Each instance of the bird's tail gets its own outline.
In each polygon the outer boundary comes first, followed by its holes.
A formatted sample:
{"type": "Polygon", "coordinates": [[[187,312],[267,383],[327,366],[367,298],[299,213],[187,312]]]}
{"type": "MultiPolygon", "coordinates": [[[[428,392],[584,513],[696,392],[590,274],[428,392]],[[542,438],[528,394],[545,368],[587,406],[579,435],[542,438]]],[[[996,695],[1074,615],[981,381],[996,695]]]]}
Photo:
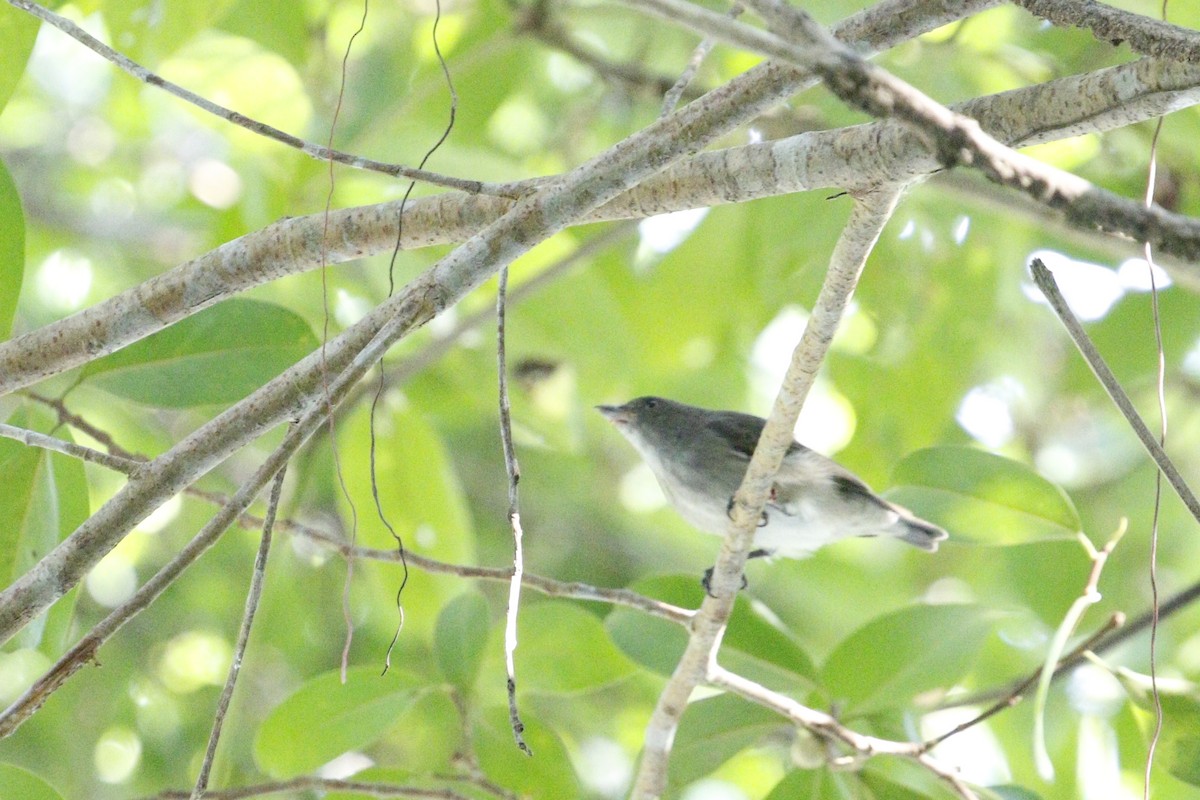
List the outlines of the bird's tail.
{"type": "Polygon", "coordinates": [[[947,532],[939,527],[914,516],[905,515],[897,522],[898,533],[897,538],[921,549],[931,552],[937,551],[939,542],[948,538],[947,532]]]}

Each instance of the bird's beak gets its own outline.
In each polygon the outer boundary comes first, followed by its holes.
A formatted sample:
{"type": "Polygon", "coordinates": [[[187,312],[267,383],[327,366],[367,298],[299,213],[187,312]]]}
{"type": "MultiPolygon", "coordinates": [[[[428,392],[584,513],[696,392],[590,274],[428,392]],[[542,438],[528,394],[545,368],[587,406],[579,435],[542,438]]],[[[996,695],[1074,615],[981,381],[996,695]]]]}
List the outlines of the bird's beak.
{"type": "Polygon", "coordinates": [[[599,405],[594,407],[611,422],[617,425],[627,424],[633,421],[633,414],[624,406],[599,405]]]}

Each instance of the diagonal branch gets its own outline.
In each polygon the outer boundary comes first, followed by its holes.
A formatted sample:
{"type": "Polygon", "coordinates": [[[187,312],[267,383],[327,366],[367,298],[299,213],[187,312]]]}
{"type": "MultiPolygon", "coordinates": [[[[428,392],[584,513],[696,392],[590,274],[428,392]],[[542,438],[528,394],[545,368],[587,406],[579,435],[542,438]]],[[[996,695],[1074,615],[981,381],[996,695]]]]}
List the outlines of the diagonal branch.
{"type": "Polygon", "coordinates": [[[1200,32],[1090,0],[1013,0],[1030,13],[1061,27],[1076,27],[1089,29],[1094,36],[1115,46],[1126,41],[1134,52],[1161,58],[1200,64],[1200,32]]]}
{"type": "MultiPolygon", "coordinates": [[[[234,294],[280,277],[391,250],[396,246],[400,200],[389,203],[351,209],[284,220],[230,242],[194,260],[62,320],[0,344],[0,396],[128,345],[234,294]]],[[[673,125],[694,132],[691,140],[674,140],[688,155],[816,80],[808,73],[791,67],[768,64],[754,68],[631,138],[638,143],[673,125]],[[711,132],[701,134],[707,119],[713,119],[711,132]]],[[[450,193],[413,201],[405,209],[401,247],[410,248],[468,240],[513,208],[513,201],[498,197],[450,193]]],[[[885,47],[993,4],[998,0],[968,0],[947,9],[941,0],[890,0],[849,19],[841,27],[856,46],[885,47]]],[[[707,175],[702,192],[680,198],[675,208],[664,207],[663,198],[671,193],[670,182],[631,198],[606,212],[581,216],[589,221],[635,218],[666,211],[722,203],[722,192],[740,183],[742,176],[735,172],[715,185],[707,175]]],[[[668,150],[658,156],[668,161],[668,150]]]]}
{"type": "Polygon", "coordinates": [[[742,578],[744,566],[772,481],[794,436],[793,432],[803,401],[823,360],[867,258],[898,199],[900,189],[885,188],[857,200],[832,256],[825,281],[748,467],[747,473],[732,502],[730,532],[723,542],[710,582],[711,592],[693,619],[687,646],[657,703],[644,736],[645,744],[631,796],[636,800],[660,798],[666,790],[667,768],[676,731],[693,690],[708,676],[715,665],[716,654],[742,578]]]}
{"type": "Polygon", "coordinates": [[[11,5],[28,13],[63,32],[134,78],[162,90],[230,123],[298,150],[318,160],[334,162],[355,168],[413,180],[471,193],[508,194],[502,187],[493,184],[441,175],[430,171],[381,162],[337,150],[307,141],[220,105],[166,80],[95,38],[73,22],[30,0],[7,0],[11,5]]]}
{"type": "MultiPolygon", "coordinates": [[[[321,214],[284,220],[246,235],[96,305],[0,345],[0,395],[114,351],[239,292],[283,276],[319,267],[325,218],[321,214]]],[[[703,153],[642,184],[586,216],[589,221],[636,218],[688,208],[724,204],[830,186],[853,188],[867,181],[909,182],[939,169],[939,163],[909,127],[891,121],[797,135],[784,140],[703,153]]],[[[1011,146],[1021,146],[1129,125],[1200,102],[1200,66],[1145,60],[974,100],[955,107],[1011,146]]],[[[466,240],[510,210],[512,202],[502,198],[451,193],[412,201],[405,210],[403,247],[411,248],[466,240]]],[[[391,250],[396,245],[398,202],[331,212],[324,249],[329,264],[391,250]]],[[[767,101],[765,80],[783,80],[776,69],[763,68],[733,81],[720,91],[680,110],[681,121],[697,106],[715,113],[728,112],[727,98],[740,98],[748,115],[767,101]]],[[[1200,230],[1184,218],[1157,211],[1187,246],[1200,247],[1200,230]]],[[[1125,228],[1155,229],[1155,218],[1139,204],[1118,209],[1125,228]]],[[[1071,223],[1093,233],[1110,215],[1087,217],[1082,207],[1071,223]]],[[[1045,209],[1041,199],[1030,200],[1045,209]]]]}
{"type": "Polygon", "coordinates": [[[978,796],[953,770],[940,765],[922,749],[922,744],[887,740],[862,734],[847,728],[830,715],[805,706],[796,701],[718,666],[713,666],[708,677],[709,683],[782,715],[799,725],[825,738],[837,740],[863,756],[893,755],[912,759],[945,783],[963,800],[978,800],[978,796]]]}
{"type": "Polygon", "coordinates": [[[976,120],[954,112],[861,57],[810,19],[804,12],[779,0],[756,0],[749,5],[773,17],[788,17],[792,22],[789,31],[800,41],[799,45],[766,31],[746,25],[683,0],[622,0],[632,6],[733,44],[816,72],[832,92],[850,106],[879,117],[893,117],[914,129],[942,168],[966,165],[978,170],[995,183],[1027,193],[1051,209],[1061,212],[1076,226],[1122,233],[1184,258],[1200,261],[1200,220],[1181,219],[1158,208],[1151,208],[1098,188],[1079,177],[1016,152],[985,132],[976,120]]]}
{"type": "Polygon", "coordinates": [[[101,508],[27,572],[0,593],[0,642],[6,641],[70,589],[141,520],[166,501],[249,442],[326,395],[326,375],[337,374],[357,381],[393,344],[463,298],[495,272],[559,230],[740,123],[770,93],[733,88],[727,85],[622,141],[531,196],[521,199],[508,211],[333,340],[209,422],[152,462],[101,508]]]}
{"type": "Polygon", "coordinates": [[[1171,485],[1195,520],[1200,522],[1200,502],[1163,448],[1157,437],[1152,433],[1141,418],[1129,397],[1065,301],[1051,272],[1040,259],[1035,258],[1029,266],[1035,282],[1064,326],[1086,362],[1161,472],[1171,485]]]}

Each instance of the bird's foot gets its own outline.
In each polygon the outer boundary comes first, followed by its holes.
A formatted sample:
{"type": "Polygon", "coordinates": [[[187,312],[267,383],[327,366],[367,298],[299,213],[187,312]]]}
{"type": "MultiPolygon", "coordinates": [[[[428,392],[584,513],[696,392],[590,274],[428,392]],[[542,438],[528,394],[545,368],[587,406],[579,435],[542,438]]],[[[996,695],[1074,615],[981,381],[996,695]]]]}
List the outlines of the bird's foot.
{"type": "MultiPolygon", "coordinates": [[[[711,580],[714,570],[713,566],[704,571],[701,581],[701,584],[706,594],[710,597],[716,597],[711,590],[711,580]]],[[[741,585],[739,590],[745,590],[748,586],[748,580],[743,573],[741,580],[741,585]]]]}
{"type": "MultiPolygon", "coordinates": [[[[757,524],[759,528],[764,527],[770,522],[766,510],[761,511],[760,519],[757,524]]],[[[732,520],[732,512],[734,504],[734,498],[731,496],[727,504],[727,516],[732,520]]],[[[772,489],[770,499],[774,500],[774,489],[772,489]]]]}

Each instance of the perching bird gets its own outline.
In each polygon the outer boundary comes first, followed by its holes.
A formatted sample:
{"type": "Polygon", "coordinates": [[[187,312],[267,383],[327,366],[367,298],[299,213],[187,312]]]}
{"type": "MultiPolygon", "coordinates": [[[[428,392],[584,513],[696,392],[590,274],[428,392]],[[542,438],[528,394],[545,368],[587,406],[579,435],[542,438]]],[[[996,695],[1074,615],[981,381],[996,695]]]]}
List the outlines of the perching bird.
{"type": "MultiPolygon", "coordinates": [[[[708,410],[657,397],[639,397],[620,406],[597,406],[642,456],[655,475],[666,497],[687,522],[707,533],[725,536],[729,528],[731,500],[742,481],[766,420],[739,412],[708,410]]],[[[892,536],[931,553],[947,535],[944,530],[877,496],[854,474],[825,457],[793,441],[774,480],[749,558],[776,555],[795,558],[805,557],[826,544],[848,537],[892,536]]]]}

